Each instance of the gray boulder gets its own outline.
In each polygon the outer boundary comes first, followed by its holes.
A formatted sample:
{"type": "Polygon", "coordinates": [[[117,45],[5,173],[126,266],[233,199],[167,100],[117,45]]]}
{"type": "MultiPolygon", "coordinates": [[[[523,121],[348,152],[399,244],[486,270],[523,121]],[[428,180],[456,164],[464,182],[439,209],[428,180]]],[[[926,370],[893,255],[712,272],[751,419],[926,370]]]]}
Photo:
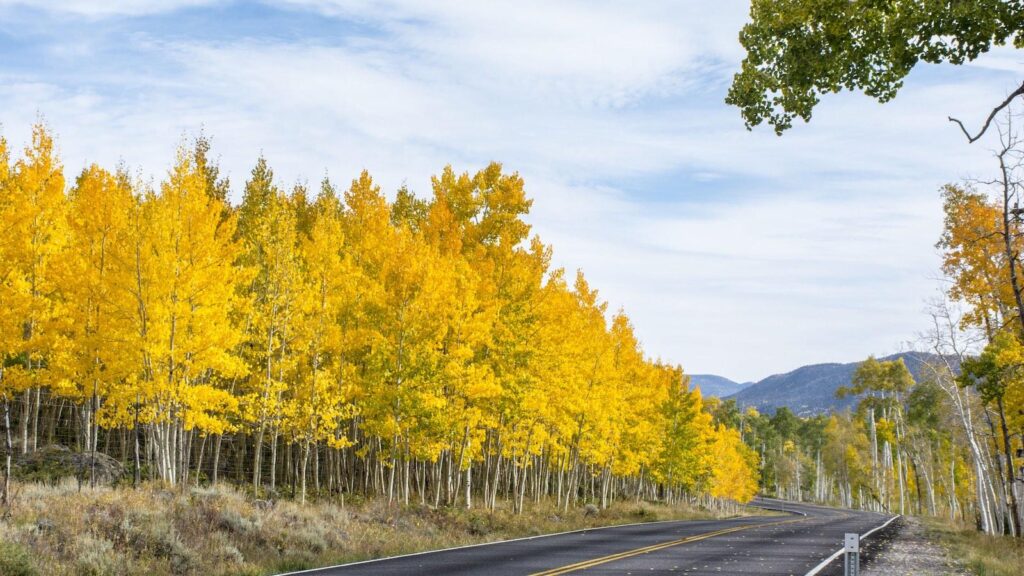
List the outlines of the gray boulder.
{"type": "Polygon", "coordinates": [[[50,445],[24,455],[17,455],[15,461],[15,476],[24,481],[34,481],[55,484],[67,478],[75,478],[87,484],[94,480],[97,485],[111,485],[124,476],[124,466],[118,461],[101,453],[96,454],[75,452],[63,445],[50,445]]]}

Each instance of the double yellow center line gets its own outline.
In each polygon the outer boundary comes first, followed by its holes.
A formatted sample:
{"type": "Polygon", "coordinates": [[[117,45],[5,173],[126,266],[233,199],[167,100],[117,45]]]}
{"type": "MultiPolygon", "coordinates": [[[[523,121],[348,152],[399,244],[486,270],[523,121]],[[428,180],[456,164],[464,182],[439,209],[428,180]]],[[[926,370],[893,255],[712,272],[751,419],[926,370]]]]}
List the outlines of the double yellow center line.
{"type": "Polygon", "coordinates": [[[652,552],[675,546],[694,542],[717,536],[753,528],[781,525],[805,520],[805,517],[781,521],[759,524],[750,524],[689,536],[683,538],[593,559],[532,574],[531,576],[554,576],[582,570],[603,564],[652,552]]]}

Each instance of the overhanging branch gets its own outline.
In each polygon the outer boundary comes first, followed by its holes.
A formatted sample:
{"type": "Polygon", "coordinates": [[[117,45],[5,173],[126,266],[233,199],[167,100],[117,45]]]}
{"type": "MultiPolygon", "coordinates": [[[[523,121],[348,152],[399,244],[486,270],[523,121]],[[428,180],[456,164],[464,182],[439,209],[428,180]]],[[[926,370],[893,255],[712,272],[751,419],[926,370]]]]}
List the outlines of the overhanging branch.
{"type": "Polygon", "coordinates": [[[981,129],[976,135],[972,136],[967,130],[962,122],[958,119],[948,116],[948,120],[957,124],[967,139],[969,143],[973,143],[983,136],[991,124],[996,115],[1010,104],[1012,100],[1016,97],[1024,94],[1024,82],[1014,91],[1000,104],[992,110],[981,129]]]}

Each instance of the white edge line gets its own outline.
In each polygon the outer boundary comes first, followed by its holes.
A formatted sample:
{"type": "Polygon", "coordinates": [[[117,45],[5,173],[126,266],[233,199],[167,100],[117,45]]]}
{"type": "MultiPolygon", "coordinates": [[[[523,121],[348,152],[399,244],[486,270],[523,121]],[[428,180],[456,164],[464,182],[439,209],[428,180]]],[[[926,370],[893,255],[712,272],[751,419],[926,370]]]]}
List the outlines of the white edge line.
{"type": "MultiPolygon", "coordinates": [[[[841,548],[805,574],[805,576],[813,576],[817,574],[832,562],[844,553],[845,548],[841,548]]],[[[902,516],[897,514],[881,525],[859,536],[861,540],[865,539],[875,532],[887,526],[902,516]]]]}
{"type": "Polygon", "coordinates": [[[359,561],[278,574],[277,576],[292,576],[329,570],[337,568],[346,567],[397,559],[478,547],[551,537],[577,533],[624,527],[679,522],[721,521],[726,520],[750,518],[746,516],[735,516],[731,518],[698,520],[669,520],[629,523],[566,531],[505,540],[501,540],[418,552],[370,559],[359,561]]]}

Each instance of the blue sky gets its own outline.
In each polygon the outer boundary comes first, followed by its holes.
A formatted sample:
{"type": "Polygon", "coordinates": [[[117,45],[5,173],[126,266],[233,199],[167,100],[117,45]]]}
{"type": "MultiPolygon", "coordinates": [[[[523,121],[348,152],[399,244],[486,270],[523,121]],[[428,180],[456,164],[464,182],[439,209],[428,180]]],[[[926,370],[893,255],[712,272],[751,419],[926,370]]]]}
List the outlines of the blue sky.
{"type": "Polygon", "coordinates": [[[215,151],[237,194],[258,154],[265,153],[282,185],[319,180],[326,173],[342,185],[366,168],[390,191],[405,183],[421,195],[429,194],[429,177],[450,162],[458,170],[474,170],[495,159],[523,175],[535,204],[529,222],[555,250],[557,265],[584,270],[613,308],[626,308],[648,353],[682,365],[690,373],[712,372],[739,380],[756,379],[808,363],[853,360],[903,349],[928,327],[924,303],[941,289],[935,243],[941,228],[939,185],[992,173],[991,141],[968,146],[945,118],[952,113],[974,121],[1018,83],[1024,68],[1016,52],[1002,49],[967,67],[919,67],[896,100],[884,106],[856,93],[825,97],[809,125],[798,125],[782,139],[765,129],[746,132],[738,113],[721,102],[743,53],[735,38],[746,17],[746,1],[702,2],[519,1],[515,2],[288,0],[273,2],[219,2],[199,0],[0,1],[0,124],[13,146],[25,144],[31,123],[41,114],[55,131],[69,176],[94,161],[111,167],[120,161],[156,181],[163,176],[180,141],[202,130],[213,137],[215,151]]]}

